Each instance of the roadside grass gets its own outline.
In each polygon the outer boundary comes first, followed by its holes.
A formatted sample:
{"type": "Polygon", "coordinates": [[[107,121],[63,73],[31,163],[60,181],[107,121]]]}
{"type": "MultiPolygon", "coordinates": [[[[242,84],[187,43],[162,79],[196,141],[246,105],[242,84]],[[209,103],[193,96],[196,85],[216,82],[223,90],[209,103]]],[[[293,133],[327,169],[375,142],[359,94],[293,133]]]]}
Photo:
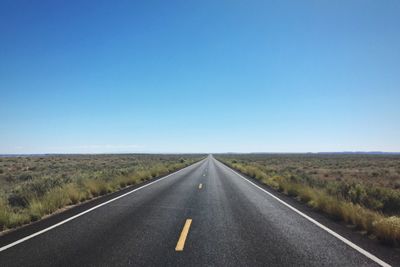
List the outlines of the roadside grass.
{"type": "Polygon", "coordinates": [[[27,223],[31,221],[30,220],[29,216],[25,213],[16,212],[10,209],[10,208],[4,201],[0,200],[0,231],[4,230],[8,228],[13,228],[27,223]]]}
{"type": "MultiPolygon", "coordinates": [[[[123,188],[146,181],[153,178],[165,175],[187,166],[201,159],[201,156],[191,156],[184,159],[182,158],[167,156],[159,156],[159,158],[150,160],[146,159],[141,161],[141,164],[137,164],[131,171],[118,171],[108,172],[109,176],[93,172],[93,177],[91,177],[90,172],[86,172],[74,178],[52,178],[46,175],[42,178],[31,181],[25,179],[23,183],[16,184],[6,199],[3,192],[0,198],[0,231],[17,227],[40,219],[70,205],[75,205],[93,198],[117,191],[123,188]]],[[[79,168],[87,168],[87,163],[80,163],[79,168]]]]}
{"type": "Polygon", "coordinates": [[[98,197],[99,196],[104,195],[108,193],[112,192],[112,188],[110,183],[106,181],[102,180],[99,180],[89,179],[85,181],[83,185],[86,190],[86,194],[88,195],[88,198],[98,197]]]}
{"type": "Polygon", "coordinates": [[[61,186],[60,188],[56,188],[50,191],[43,196],[39,199],[32,199],[29,204],[28,211],[31,221],[35,221],[41,219],[43,216],[48,215],[67,205],[71,203],[71,202],[67,193],[61,186]]]}
{"type": "MultiPolygon", "coordinates": [[[[295,178],[291,173],[287,173],[279,175],[273,172],[268,174],[263,166],[258,166],[251,162],[243,162],[239,163],[236,159],[233,160],[220,157],[219,159],[231,167],[250,177],[257,179],[274,189],[286,195],[293,197],[306,204],[312,208],[326,214],[334,220],[342,221],[355,226],[357,230],[363,231],[371,237],[375,237],[383,243],[393,246],[400,246],[400,217],[396,216],[385,215],[382,211],[372,210],[358,203],[354,203],[351,201],[357,202],[356,198],[351,198],[347,199],[339,196],[336,191],[329,190],[326,186],[312,186],[309,181],[305,182],[295,178]]],[[[377,191],[387,193],[384,190],[377,191]]]]}

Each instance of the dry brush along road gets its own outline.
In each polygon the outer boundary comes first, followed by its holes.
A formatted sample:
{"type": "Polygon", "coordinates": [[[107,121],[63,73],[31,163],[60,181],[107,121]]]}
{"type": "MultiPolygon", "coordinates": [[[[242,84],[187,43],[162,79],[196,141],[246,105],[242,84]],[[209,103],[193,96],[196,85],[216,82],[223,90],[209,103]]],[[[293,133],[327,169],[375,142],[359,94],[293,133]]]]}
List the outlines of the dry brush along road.
{"type": "Polygon", "coordinates": [[[177,172],[95,201],[90,204],[63,213],[0,237],[0,266],[162,266],[166,265],[173,266],[276,266],[386,266],[399,264],[399,253],[394,249],[384,247],[312,211],[293,200],[270,191],[265,187],[242,176],[215,159],[211,155],[205,159],[177,172]]]}

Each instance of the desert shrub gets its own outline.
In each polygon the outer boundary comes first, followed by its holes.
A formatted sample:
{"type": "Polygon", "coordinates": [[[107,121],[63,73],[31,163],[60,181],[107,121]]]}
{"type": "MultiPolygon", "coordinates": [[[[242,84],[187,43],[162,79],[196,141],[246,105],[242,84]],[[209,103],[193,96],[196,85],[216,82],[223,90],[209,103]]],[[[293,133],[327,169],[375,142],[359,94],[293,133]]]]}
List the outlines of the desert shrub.
{"type": "Polygon", "coordinates": [[[9,218],[9,214],[8,209],[6,202],[2,199],[0,199],[0,231],[3,230],[4,230],[8,223],[9,218]]]}
{"type": "Polygon", "coordinates": [[[76,204],[91,198],[112,192],[129,185],[171,172],[186,166],[201,158],[201,156],[154,155],[80,155],[76,156],[27,157],[15,158],[0,158],[0,162],[9,173],[0,176],[8,187],[3,190],[0,199],[0,231],[9,228],[15,227],[41,218],[71,204],[76,204]]]}
{"type": "Polygon", "coordinates": [[[41,179],[38,179],[23,185],[25,191],[27,195],[32,194],[37,197],[41,197],[42,196],[46,193],[54,188],[59,187],[65,183],[65,181],[60,177],[56,177],[46,176],[41,179]]]}
{"type": "Polygon", "coordinates": [[[290,174],[290,168],[286,168],[282,175],[276,175],[272,176],[264,172],[260,174],[261,167],[253,163],[232,163],[232,161],[221,159],[224,162],[239,171],[253,178],[256,178],[275,189],[289,195],[297,198],[306,203],[311,207],[324,213],[336,220],[341,220],[354,225],[359,229],[376,236],[383,242],[394,245],[399,245],[400,241],[400,218],[396,216],[387,217],[380,212],[399,214],[400,210],[400,192],[391,189],[340,180],[316,182],[313,179],[303,175],[298,174],[302,172],[296,172],[296,175],[290,174]]]}
{"type": "Polygon", "coordinates": [[[400,189],[400,179],[395,179],[392,184],[392,188],[395,189],[400,189]]]}
{"type": "Polygon", "coordinates": [[[46,215],[50,214],[59,209],[71,203],[71,202],[67,193],[63,188],[54,188],[39,199],[33,199],[30,201],[29,210],[30,218],[33,220],[37,220],[41,218],[46,215]]]}
{"type": "Polygon", "coordinates": [[[19,180],[22,181],[28,181],[33,179],[33,176],[29,173],[24,173],[20,175],[16,178],[19,180]]]}
{"type": "Polygon", "coordinates": [[[0,231],[9,228],[17,227],[26,223],[29,222],[29,217],[26,213],[12,210],[4,199],[0,199],[0,231]]]}
{"type": "Polygon", "coordinates": [[[8,204],[13,207],[23,207],[21,208],[28,206],[30,196],[23,191],[21,190],[15,190],[15,191],[11,193],[8,197],[8,204]]]}
{"type": "Polygon", "coordinates": [[[386,213],[393,214],[398,214],[400,211],[400,193],[399,191],[391,190],[383,190],[385,191],[384,196],[382,199],[383,204],[382,211],[386,213]]]}
{"type": "Polygon", "coordinates": [[[29,206],[29,200],[33,198],[39,198],[41,197],[54,188],[59,187],[64,183],[61,179],[53,179],[50,177],[44,177],[43,179],[25,182],[15,187],[9,196],[8,199],[10,206],[15,207],[21,207],[23,208],[29,206]]]}
{"type": "Polygon", "coordinates": [[[354,203],[362,203],[367,196],[367,194],[365,188],[361,184],[357,183],[358,184],[354,184],[350,185],[350,187],[346,195],[347,199],[348,197],[350,201],[354,203]]]}

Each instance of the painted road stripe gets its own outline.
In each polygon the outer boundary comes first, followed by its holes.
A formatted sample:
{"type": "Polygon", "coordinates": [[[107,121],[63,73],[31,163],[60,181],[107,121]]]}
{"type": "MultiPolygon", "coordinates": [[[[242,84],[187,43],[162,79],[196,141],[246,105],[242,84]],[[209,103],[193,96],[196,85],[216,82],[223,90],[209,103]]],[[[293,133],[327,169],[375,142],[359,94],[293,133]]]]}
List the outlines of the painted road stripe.
{"type": "Polygon", "coordinates": [[[179,239],[176,246],[175,251],[183,251],[186,239],[189,232],[190,227],[192,222],[192,219],[187,219],[183,228],[179,239]]]}
{"type": "Polygon", "coordinates": [[[199,187],[199,189],[202,189],[202,184],[200,182],[199,187]]]}
{"type": "Polygon", "coordinates": [[[25,237],[2,247],[0,247],[0,252],[4,251],[10,248],[28,240],[49,231],[55,228],[75,219],[83,215],[101,207],[117,200],[128,195],[147,187],[151,185],[159,182],[186,169],[200,164],[204,162],[207,159],[204,159],[199,162],[193,164],[166,176],[135,189],[124,194],[107,201],[100,204],[80,213],[73,216],[60,222],[42,230],[25,237]]]}
{"type": "Polygon", "coordinates": [[[240,174],[234,170],[221,163],[220,162],[221,165],[234,173],[249,183],[261,190],[265,193],[269,195],[284,205],[303,217],[314,224],[321,228],[327,232],[343,242],[357,251],[373,261],[378,264],[385,267],[389,267],[392,266],[383,261],[374,255],[363,249],[337,233],[300,211],[284,201],[279,198],[251,181],[240,174]]]}

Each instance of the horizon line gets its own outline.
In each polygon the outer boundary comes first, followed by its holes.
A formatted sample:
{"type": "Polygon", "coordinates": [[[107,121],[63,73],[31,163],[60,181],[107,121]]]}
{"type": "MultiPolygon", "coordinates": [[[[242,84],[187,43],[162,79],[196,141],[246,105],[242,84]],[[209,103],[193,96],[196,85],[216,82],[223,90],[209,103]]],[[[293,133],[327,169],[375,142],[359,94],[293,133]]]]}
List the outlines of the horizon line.
{"type": "Polygon", "coordinates": [[[0,153],[0,157],[9,156],[29,156],[52,155],[116,155],[139,154],[146,154],[150,155],[165,154],[175,155],[194,154],[400,154],[400,152],[380,151],[327,151],[309,152],[311,151],[303,152],[274,152],[270,151],[250,152],[238,152],[230,151],[228,152],[92,152],[88,152],[84,153],[80,152],[72,153],[63,152],[35,153],[0,153]]]}

